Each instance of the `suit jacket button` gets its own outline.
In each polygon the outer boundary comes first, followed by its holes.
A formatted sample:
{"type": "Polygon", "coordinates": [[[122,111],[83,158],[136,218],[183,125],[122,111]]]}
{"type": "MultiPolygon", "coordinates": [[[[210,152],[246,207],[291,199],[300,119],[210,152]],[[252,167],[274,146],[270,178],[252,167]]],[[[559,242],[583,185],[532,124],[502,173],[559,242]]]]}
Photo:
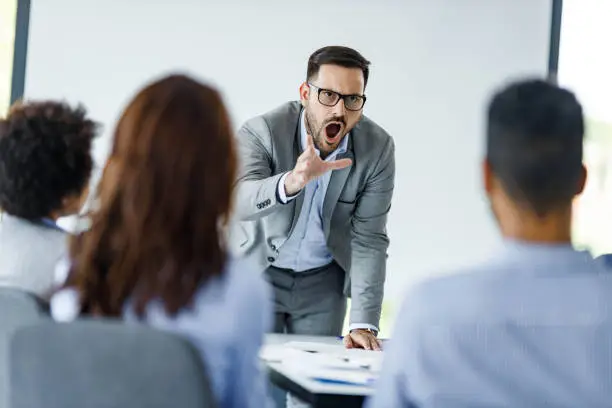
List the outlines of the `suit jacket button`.
{"type": "Polygon", "coordinates": [[[275,261],[275,258],[271,257],[268,257],[267,260],[269,260],[267,261],[271,263],[275,261]]]}

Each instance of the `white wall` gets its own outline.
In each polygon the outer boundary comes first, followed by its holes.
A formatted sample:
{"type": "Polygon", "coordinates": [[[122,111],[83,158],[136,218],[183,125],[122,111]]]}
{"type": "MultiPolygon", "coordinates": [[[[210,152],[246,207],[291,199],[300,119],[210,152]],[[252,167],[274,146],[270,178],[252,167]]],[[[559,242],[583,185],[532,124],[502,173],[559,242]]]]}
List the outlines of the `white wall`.
{"type": "Polygon", "coordinates": [[[166,0],[34,0],[32,9],[26,83],[26,98],[59,97],[86,104],[92,115],[106,125],[105,137],[97,144],[97,158],[104,159],[110,129],[123,106],[137,88],[150,78],[176,69],[189,72],[217,84],[224,92],[236,124],[296,97],[299,84],[304,78],[307,57],[316,47],[340,43],[355,47],[373,62],[366,113],[394,135],[397,149],[397,184],[389,227],[391,239],[387,295],[392,301],[407,285],[426,276],[474,260],[491,248],[498,238],[480,190],[479,163],[482,151],[482,112],[487,97],[492,88],[508,78],[524,74],[546,74],[552,0],[311,0],[305,3],[282,0],[166,0]]]}
{"type": "Polygon", "coordinates": [[[562,18],[562,23],[558,77],[561,84],[572,89],[580,99],[589,117],[606,122],[612,122],[612,60],[609,56],[610,42],[612,35],[612,27],[610,23],[612,16],[612,0],[569,0],[564,2],[562,18]]]}

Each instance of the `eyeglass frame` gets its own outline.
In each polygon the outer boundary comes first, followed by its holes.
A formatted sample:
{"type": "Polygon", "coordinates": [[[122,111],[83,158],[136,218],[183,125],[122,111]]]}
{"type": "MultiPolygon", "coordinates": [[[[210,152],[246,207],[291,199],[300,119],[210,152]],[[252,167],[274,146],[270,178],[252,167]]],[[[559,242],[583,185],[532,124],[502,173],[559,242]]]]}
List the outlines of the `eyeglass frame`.
{"type": "Polygon", "coordinates": [[[329,89],[321,88],[313,84],[308,82],[307,85],[317,90],[317,99],[319,103],[324,106],[330,107],[334,107],[338,104],[340,100],[344,100],[344,105],[346,109],[353,112],[357,112],[362,111],[364,107],[367,99],[366,95],[352,94],[342,94],[338,92],[329,89]],[[337,101],[333,105],[329,105],[321,102],[320,97],[320,93],[323,91],[329,92],[338,95],[337,101]],[[345,97],[358,97],[363,99],[363,103],[359,109],[350,109],[347,107],[345,97]]]}

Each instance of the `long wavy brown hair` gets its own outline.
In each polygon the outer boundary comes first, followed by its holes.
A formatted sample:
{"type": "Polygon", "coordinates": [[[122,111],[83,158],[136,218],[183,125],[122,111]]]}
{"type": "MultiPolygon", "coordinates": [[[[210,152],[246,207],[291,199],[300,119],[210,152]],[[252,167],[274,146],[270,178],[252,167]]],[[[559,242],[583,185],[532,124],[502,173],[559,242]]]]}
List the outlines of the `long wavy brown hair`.
{"type": "Polygon", "coordinates": [[[81,297],[82,312],[87,314],[119,317],[128,299],[138,316],[142,316],[150,300],[161,300],[168,314],[173,315],[191,304],[197,290],[211,278],[223,274],[226,258],[224,230],[230,216],[237,159],[229,117],[219,92],[183,75],[173,75],[150,84],[137,94],[125,110],[116,128],[113,147],[99,186],[90,230],[72,241],[70,250],[73,264],[67,285],[77,289],[81,297]]]}

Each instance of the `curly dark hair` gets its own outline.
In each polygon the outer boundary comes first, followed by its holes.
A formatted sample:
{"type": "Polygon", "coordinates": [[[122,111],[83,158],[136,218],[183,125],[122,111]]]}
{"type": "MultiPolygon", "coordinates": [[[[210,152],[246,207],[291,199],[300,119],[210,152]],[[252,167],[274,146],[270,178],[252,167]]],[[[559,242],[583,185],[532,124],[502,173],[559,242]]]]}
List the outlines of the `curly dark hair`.
{"type": "Polygon", "coordinates": [[[93,166],[91,151],[92,143],[99,126],[86,116],[86,110],[80,105],[74,108],[63,102],[41,101],[42,102],[20,103],[13,106],[5,119],[0,119],[0,209],[9,214],[29,220],[34,220],[49,216],[52,212],[62,208],[62,199],[74,194],[81,194],[88,184],[93,166]]]}

